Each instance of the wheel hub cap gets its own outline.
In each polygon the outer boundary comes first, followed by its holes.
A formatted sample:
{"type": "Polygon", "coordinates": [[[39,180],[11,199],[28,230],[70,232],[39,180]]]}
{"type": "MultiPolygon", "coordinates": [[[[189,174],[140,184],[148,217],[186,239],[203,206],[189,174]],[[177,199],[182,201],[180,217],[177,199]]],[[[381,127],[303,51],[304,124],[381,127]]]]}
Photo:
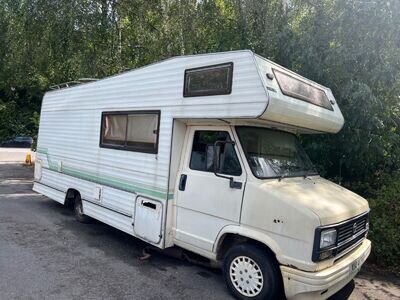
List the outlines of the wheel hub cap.
{"type": "Polygon", "coordinates": [[[252,259],[248,257],[244,256],[240,256],[235,258],[232,262],[230,266],[230,277],[231,281],[238,292],[245,296],[249,297],[253,297],[258,295],[261,291],[263,287],[264,282],[262,273],[260,268],[256,262],[252,259]]]}

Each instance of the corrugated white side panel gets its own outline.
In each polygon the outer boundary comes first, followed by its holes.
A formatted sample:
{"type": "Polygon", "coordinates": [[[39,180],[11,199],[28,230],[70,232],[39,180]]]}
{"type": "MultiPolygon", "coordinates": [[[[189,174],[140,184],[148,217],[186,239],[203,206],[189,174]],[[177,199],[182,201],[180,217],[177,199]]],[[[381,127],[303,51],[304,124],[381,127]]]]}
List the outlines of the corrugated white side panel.
{"type": "Polygon", "coordinates": [[[44,99],[42,109],[44,111],[54,110],[97,109],[131,109],[144,107],[153,108],[179,107],[172,116],[177,117],[176,112],[181,117],[190,116],[194,114],[208,118],[219,117],[255,117],[261,114],[266,106],[267,99],[259,77],[253,54],[249,51],[240,51],[215,54],[178,57],[167,60],[122,74],[104,79],[96,82],[58,91],[47,93],[44,99]],[[184,73],[185,69],[222,63],[233,62],[234,66],[232,93],[227,95],[183,98],[184,73]],[[199,115],[199,111],[203,111],[205,114],[199,115]]]}
{"type": "Polygon", "coordinates": [[[106,185],[125,189],[132,192],[145,190],[157,192],[166,193],[169,160],[170,132],[170,120],[162,115],[160,125],[159,153],[157,155],[151,154],[103,148],[99,148],[101,111],[84,111],[54,111],[42,113],[38,146],[38,157],[44,161],[44,167],[56,170],[61,161],[63,172],[106,185]]]}
{"type": "Polygon", "coordinates": [[[42,177],[40,183],[58,190],[63,192],[65,199],[65,194],[69,188],[75,189],[79,191],[82,198],[93,201],[95,200],[93,196],[95,189],[95,185],[91,182],[83,180],[47,169],[43,168],[42,173],[42,177]]]}
{"type": "Polygon", "coordinates": [[[167,199],[168,188],[169,162],[173,118],[201,118],[254,117],[262,113],[265,108],[267,99],[251,51],[240,51],[219,54],[190,56],[171,59],[96,82],[45,94],[42,108],[38,146],[39,157],[44,160],[44,167],[54,170],[60,167],[69,175],[77,175],[108,186],[162,199],[167,199]],[[161,110],[159,143],[158,155],[109,149],[99,147],[101,115],[102,111],[115,110],[149,110],[156,109],[161,110]],[[233,88],[231,95],[183,98],[184,71],[189,68],[217,64],[226,62],[234,62],[233,88]]]}
{"type": "Polygon", "coordinates": [[[104,223],[123,231],[129,234],[133,235],[132,219],[97,205],[87,201],[82,201],[83,206],[83,210],[85,214],[94,218],[104,223]]]}
{"type": "Polygon", "coordinates": [[[64,204],[65,200],[65,193],[58,191],[54,189],[41,184],[35,182],[33,187],[33,191],[34,191],[41,194],[46,196],[62,204],[64,204]]]}
{"type": "MultiPolygon", "coordinates": [[[[173,191],[168,190],[169,169],[173,118],[254,118],[263,113],[267,104],[267,97],[254,60],[254,55],[248,51],[239,51],[218,54],[181,57],[171,59],[122,74],[91,83],[47,93],[43,99],[38,142],[38,156],[43,166],[41,182],[62,191],[72,187],[81,193],[82,198],[93,202],[84,202],[84,212],[97,219],[133,235],[132,222],[130,216],[134,215],[134,207],[135,197],[139,195],[162,200],[173,197],[173,191]],[[129,111],[132,110],[161,110],[158,154],[151,154],[103,148],[99,147],[101,120],[101,114],[105,111],[129,111]],[[234,66],[232,92],[230,95],[196,97],[183,98],[184,73],[186,69],[217,64],[233,62],[234,66]],[[100,200],[96,199],[100,189],[102,194],[100,200]],[[113,208],[113,212],[102,207],[113,208]]],[[[163,210],[163,219],[167,216],[163,210]]]]}
{"type": "Polygon", "coordinates": [[[320,132],[336,133],[341,129],[344,123],[344,119],[336,102],[333,106],[333,111],[317,106],[295,98],[289,97],[283,94],[280,89],[276,79],[271,80],[267,79],[266,74],[271,73],[273,68],[283,71],[298,79],[303,80],[312,85],[324,90],[330,100],[335,100],[329,89],[299,75],[259,56],[255,56],[257,64],[260,70],[262,80],[268,89],[269,101],[267,109],[261,117],[264,120],[280,123],[284,125],[288,124],[298,127],[298,132],[302,132],[301,128],[314,130],[320,132]]]}
{"type": "Polygon", "coordinates": [[[116,189],[105,186],[103,190],[101,201],[103,205],[107,207],[117,211],[122,212],[128,216],[134,216],[135,202],[136,194],[126,192],[116,189]]]}
{"type": "Polygon", "coordinates": [[[63,193],[62,203],[64,203],[65,194],[69,188],[78,190],[80,192],[82,199],[97,202],[98,204],[124,214],[127,216],[134,216],[134,206],[136,194],[105,186],[103,186],[100,200],[93,196],[97,193],[96,189],[99,185],[92,182],[67,175],[46,169],[43,169],[42,173],[42,177],[40,182],[44,185],[49,186],[63,193]]]}

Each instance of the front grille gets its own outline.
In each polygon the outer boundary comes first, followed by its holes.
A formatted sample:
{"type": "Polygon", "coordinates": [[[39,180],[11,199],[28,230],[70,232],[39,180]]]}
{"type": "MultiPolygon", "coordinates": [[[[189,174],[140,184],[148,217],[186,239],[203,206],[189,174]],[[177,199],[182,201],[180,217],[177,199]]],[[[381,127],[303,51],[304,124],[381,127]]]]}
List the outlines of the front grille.
{"type": "Polygon", "coordinates": [[[348,248],[355,244],[360,240],[366,235],[368,219],[368,214],[364,214],[364,215],[350,220],[342,224],[337,227],[337,248],[336,255],[344,251],[348,248]]]}
{"type": "Polygon", "coordinates": [[[353,247],[363,240],[366,236],[368,232],[368,213],[366,213],[350,219],[341,223],[324,226],[316,228],[312,258],[313,261],[320,261],[329,257],[334,257],[340,254],[353,247]],[[327,248],[321,249],[319,248],[320,243],[321,233],[324,230],[328,230],[330,229],[335,229],[337,232],[337,237],[335,245],[327,248]]]}

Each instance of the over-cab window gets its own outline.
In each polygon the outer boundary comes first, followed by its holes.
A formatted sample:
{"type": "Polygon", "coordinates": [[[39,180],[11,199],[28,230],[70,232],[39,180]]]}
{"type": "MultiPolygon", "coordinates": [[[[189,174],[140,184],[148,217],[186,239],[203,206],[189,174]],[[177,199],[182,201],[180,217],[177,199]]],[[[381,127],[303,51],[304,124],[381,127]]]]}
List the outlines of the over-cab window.
{"type": "Polygon", "coordinates": [[[158,111],[135,111],[133,112],[103,112],[102,117],[100,147],[149,153],[158,153],[158,140],[160,112],[158,111]]]}
{"type": "Polygon", "coordinates": [[[221,144],[215,148],[215,141],[229,141],[230,139],[229,133],[225,131],[196,131],[194,135],[190,164],[190,169],[195,170],[209,172],[214,172],[215,150],[220,153],[219,162],[220,160],[218,173],[236,176],[240,176],[242,172],[240,164],[234,148],[234,144],[221,144]]]}
{"type": "Polygon", "coordinates": [[[230,94],[232,89],[233,63],[226,63],[222,64],[197,68],[185,70],[184,93],[184,97],[204,96],[217,95],[230,94]]]}
{"type": "Polygon", "coordinates": [[[324,90],[316,87],[304,81],[300,80],[280,71],[274,69],[273,71],[277,80],[279,86],[283,94],[287,96],[293,97],[324,108],[334,111],[333,110],[332,106],[324,90]]]}

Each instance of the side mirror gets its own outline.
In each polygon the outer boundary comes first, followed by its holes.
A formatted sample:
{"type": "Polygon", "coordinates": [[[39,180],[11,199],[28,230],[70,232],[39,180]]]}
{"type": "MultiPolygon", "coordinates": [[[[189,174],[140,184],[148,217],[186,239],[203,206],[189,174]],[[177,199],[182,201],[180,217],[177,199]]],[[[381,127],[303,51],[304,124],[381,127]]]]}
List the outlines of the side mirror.
{"type": "Polygon", "coordinates": [[[216,141],[214,144],[214,167],[213,171],[215,175],[216,176],[222,178],[228,179],[230,182],[230,188],[239,189],[243,188],[242,187],[242,183],[240,182],[236,182],[233,177],[226,176],[219,174],[220,170],[220,159],[221,149],[226,147],[220,147],[223,145],[230,145],[235,146],[236,143],[233,141],[216,141]]]}

